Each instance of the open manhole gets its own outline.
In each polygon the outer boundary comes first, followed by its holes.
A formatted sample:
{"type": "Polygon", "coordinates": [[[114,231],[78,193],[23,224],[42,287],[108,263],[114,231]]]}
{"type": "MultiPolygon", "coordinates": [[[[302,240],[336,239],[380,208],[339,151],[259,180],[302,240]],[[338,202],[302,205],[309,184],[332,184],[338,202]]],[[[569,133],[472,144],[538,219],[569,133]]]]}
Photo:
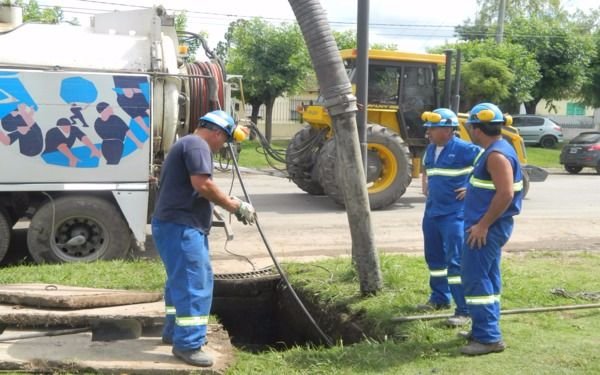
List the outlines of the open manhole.
{"type": "MultiPolygon", "coordinates": [[[[260,351],[264,349],[283,349],[298,345],[310,343],[321,344],[322,340],[291,294],[280,276],[274,268],[269,268],[253,272],[233,274],[217,274],[214,278],[214,295],[211,313],[216,315],[223,326],[228,331],[232,344],[239,348],[251,351],[260,351]]],[[[332,324],[332,318],[311,306],[306,305],[308,309],[322,329],[330,334],[336,324],[332,324]]],[[[350,337],[348,342],[355,341],[350,337]]]]}

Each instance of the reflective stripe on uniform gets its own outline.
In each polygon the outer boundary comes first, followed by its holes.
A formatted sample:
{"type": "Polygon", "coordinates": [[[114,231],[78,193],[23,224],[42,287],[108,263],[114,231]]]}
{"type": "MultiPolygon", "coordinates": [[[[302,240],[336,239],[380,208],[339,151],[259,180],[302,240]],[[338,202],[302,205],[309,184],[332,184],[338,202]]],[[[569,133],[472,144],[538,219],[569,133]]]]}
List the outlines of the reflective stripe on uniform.
{"type": "Polygon", "coordinates": [[[497,302],[500,302],[500,295],[490,295],[486,296],[465,296],[465,299],[467,304],[476,305],[482,305],[493,304],[497,302]]]}
{"type": "Polygon", "coordinates": [[[449,276],[448,279],[448,284],[454,285],[461,284],[461,276],[449,276]]]}
{"type": "Polygon", "coordinates": [[[443,277],[447,276],[447,269],[442,269],[444,270],[430,270],[430,276],[433,277],[443,277]]]}
{"type": "Polygon", "coordinates": [[[200,326],[207,325],[208,323],[208,316],[199,316],[195,317],[176,317],[176,325],[181,326],[200,326]]]}
{"type": "Polygon", "coordinates": [[[467,167],[465,168],[460,169],[440,168],[431,168],[426,170],[427,176],[443,176],[454,177],[458,176],[467,175],[471,173],[473,169],[473,167],[467,167]]]}
{"type": "Polygon", "coordinates": [[[483,149],[481,149],[477,156],[475,158],[473,162],[473,165],[475,165],[479,159],[483,154],[485,150],[483,149]]]}
{"type": "MultiPolygon", "coordinates": [[[[472,175],[469,181],[469,182],[472,186],[484,189],[492,190],[496,190],[493,181],[489,180],[484,180],[476,178],[472,175]]],[[[513,190],[515,191],[519,191],[523,190],[523,181],[518,181],[520,182],[513,183],[513,190]]]]}
{"type": "Polygon", "coordinates": [[[165,314],[170,315],[174,315],[176,314],[176,310],[174,306],[165,306],[165,314]]]}

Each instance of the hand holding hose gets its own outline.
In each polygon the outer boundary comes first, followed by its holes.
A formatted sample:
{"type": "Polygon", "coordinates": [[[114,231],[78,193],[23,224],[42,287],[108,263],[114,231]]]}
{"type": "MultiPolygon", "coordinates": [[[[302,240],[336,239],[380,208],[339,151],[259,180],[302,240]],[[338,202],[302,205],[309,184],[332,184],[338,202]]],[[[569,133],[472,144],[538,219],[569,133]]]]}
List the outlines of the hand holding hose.
{"type": "Polygon", "coordinates": [[[254,208],[251,204],[240,199],[236,197],[230,197],[234,200],[240,204],[234,213],[234,214],[238,220],[246,225],[250,224],[250,225],[254,224],[255,220],[256,212],[254,208]]]}

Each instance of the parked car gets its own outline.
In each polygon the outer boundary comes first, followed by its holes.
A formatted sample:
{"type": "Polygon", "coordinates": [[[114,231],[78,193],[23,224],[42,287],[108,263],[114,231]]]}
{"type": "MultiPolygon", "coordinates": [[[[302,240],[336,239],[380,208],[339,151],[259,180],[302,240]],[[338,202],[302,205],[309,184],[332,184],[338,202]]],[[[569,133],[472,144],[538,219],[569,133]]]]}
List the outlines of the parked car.
{"type": "Polygon", "coordinates": [[[513,126],[517,128],[526,145],[527,144],[536,145],[540,145],[545,148],[554,148],[557,143],[563,143],[563,135],[561,127],[552,120],[546,117],[534,115],[513,115],[513,126]]]}
{"type": "Polygon", "coordinates": [[[600,174],[600,132],[583,132],[571,140],[562,150],[560,157],[560,163],[563,164],[566,171],[572,174],[577,174],[585,167],[595,168],[597,173],[600,174]]]}

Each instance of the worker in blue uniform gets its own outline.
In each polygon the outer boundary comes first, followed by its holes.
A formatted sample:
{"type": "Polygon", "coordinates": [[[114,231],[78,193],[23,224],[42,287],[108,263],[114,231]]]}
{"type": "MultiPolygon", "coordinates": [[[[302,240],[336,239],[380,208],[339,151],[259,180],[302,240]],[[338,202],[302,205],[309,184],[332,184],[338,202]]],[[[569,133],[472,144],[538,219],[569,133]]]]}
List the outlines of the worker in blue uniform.
{"type": "Polygon", "coordinates": [[[425,257],[429,270],[429,281],[431,292],[428,302],[423,305],[419,305],[418,309],[423,311],[449,308],[451,300],[455,301],[456,307],[454,316],[448,319],[446,323],[450,326],[460,326],[470,322],[461,283],[460,268],[464,232],[463,207],[467,182],[476,158],[482,150],[477,146],[462,140],[454,135],[454,129],[459,126],[456,114],[449,109],[440,108],[430,112],[426,112],[422,115],[430,143],[424,152],[422,182],[423,193],[427,198],[422,225],[425,257]]]}
{"type": "Polygon", "coordinates": [[[478,355],[504,351],[506,346],[502,339],[499,325],[500,311],[501,277],[500,271],[501,249],[507,242],[513,230],[513,217],[521,212],[523,181],[522,170],[514,148],[501,137],[501,126],[506,123],[510,126],[511,118],[503,115],[496,105],[489,103],[482,103],[472,107],[466,124],[472,127],[471,132],[473,140],[485,150],[476,162],[468,184],[465,202],[465,241],[462,254],[462,279],[467,304],[472,321],[472,330],[467,336],[470,342],[460,350],[465,355],[478,355]]]}
{"type": "Polygon", "coordinates": [[[172,353],[188,364],[205,367],[212,366],[212,357],[201,349],[205,345],[208,320],[212,301],[213,278],[207,237],[212,224],[213,203],[232,213],[245,224],[252,224],[255,219],[255,211],[251,204],[225,194],[212,180],[213,166],[212,154],[234,137],[238,138],[239,131],[236,127],[233,119],[226,113],[220,110],[210,112],[200,118],[200,122],[194,133],[181,138],[171,147],[163,164],[159,182],[159,193],[152,221],[152,236],[166,270],[167,277],[164,294],[166,315],[162,339],[164,343],[173,345],[172,353]]]}

